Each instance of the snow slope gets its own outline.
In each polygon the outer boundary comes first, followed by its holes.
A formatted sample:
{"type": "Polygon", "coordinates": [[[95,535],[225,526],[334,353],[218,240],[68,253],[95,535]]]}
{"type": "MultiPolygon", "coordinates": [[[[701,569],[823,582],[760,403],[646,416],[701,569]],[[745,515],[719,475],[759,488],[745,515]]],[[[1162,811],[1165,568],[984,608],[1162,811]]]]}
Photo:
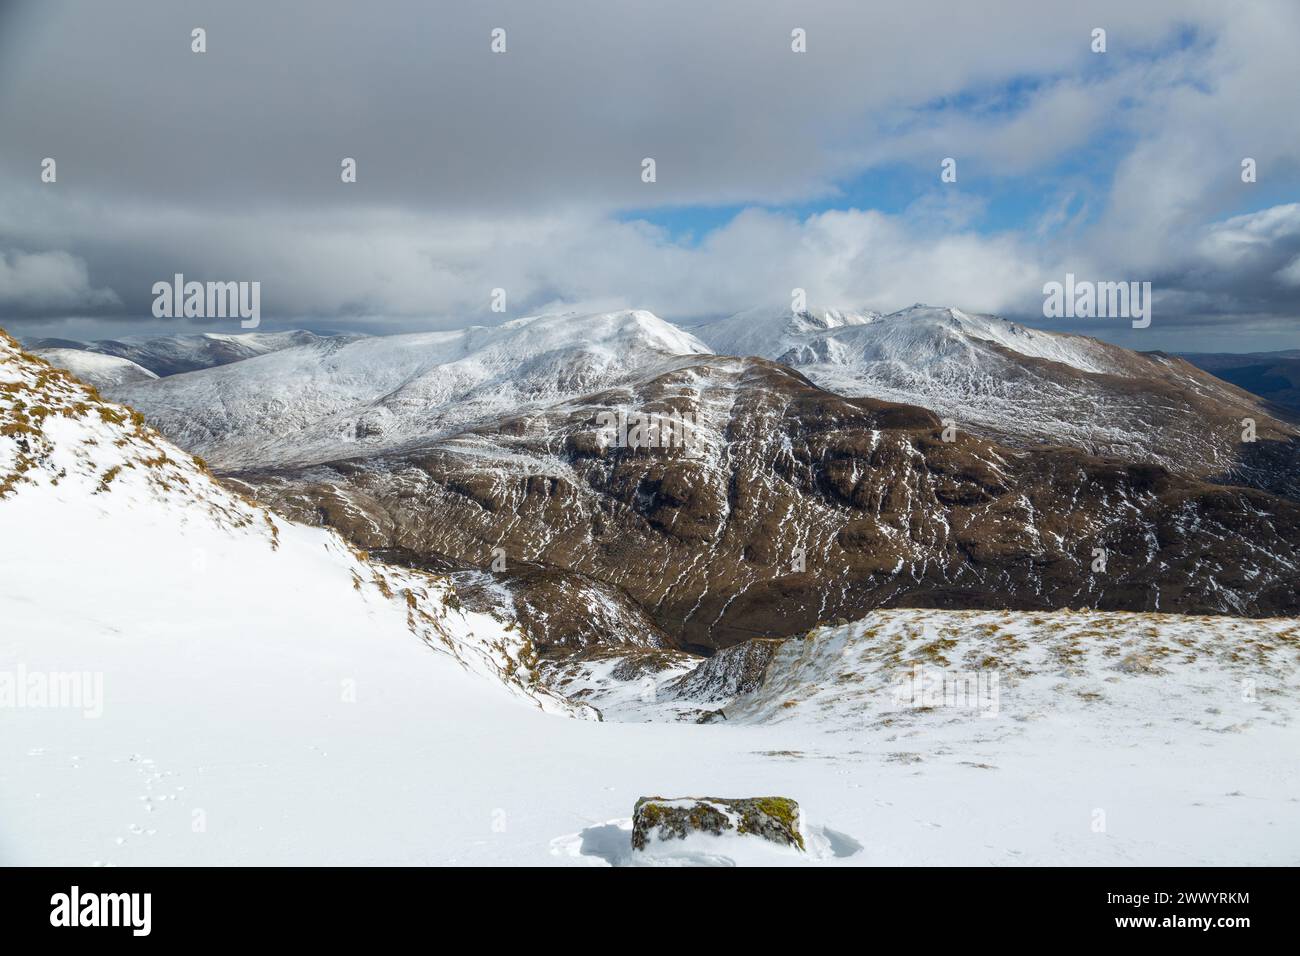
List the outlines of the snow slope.
{"type": "Polygon", "coordinates": [[[719,354],[752,355],[799,365],[822,363],[847,365],[887,363],[924,375],[926,371],[979,358],[981,346],[996,345],[1027,357],[1046,359],[1092,373],[1123,373],[1125,350],[1084,336],[1045,332],[993,316],[919,304],[888,314],[864,310],[812,309],[794,314],[788,309],[754,308],[692,330],[719,354]]]}
{"type": "MultiPolygon", "coordinates": [[[[985,359],[988,345],[999,346],[1026,357],[1045,359],[1091,373],[1121,373],[1125,370],[1115,354],[1123,351],[1087,337],[1040,331],[989,315],[968,314],[957,309],[917,305],[879,318],[868,328],[856,326],[806,340],[790,358],[795,365],[822,362],[845,365],[882,363],[898,366],[919,376],[985,359]]],[[[782,358],[782,353],[767,357],[782,358]]]]}
{"type": "Polygon", "coordinates": [[[132,383],[157,379],[157,375],[126,358],[69,348],[37,349],[34,353],[51,364],[69,371],[80,380],[101,389],[111,390],[132,383]]]}
{"type": "Polygon", "coordinates": [[[543,401],[553,401],[606,388],[628,374],[678,355],[709,351],[698,339],[645,311],[626,311],[591,315],[565,314],[523,318],[498,326],[369,338],[343,343],[326,340],[213,369],[116,390],[112,396],[140,410],[172,440],[223,468],[296,464],[391,450],[449,434],[469,423],[543,401]]]}

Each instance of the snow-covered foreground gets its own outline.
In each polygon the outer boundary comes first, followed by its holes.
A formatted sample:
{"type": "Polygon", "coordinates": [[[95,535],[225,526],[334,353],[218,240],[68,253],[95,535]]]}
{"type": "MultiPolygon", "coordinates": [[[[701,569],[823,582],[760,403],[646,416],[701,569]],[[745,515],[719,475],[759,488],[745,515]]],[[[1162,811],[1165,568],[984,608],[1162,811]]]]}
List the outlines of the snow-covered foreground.
{"type": "MultiPolygon", "coordinates": [[[[829,825],[831,839],[848,837],[864,845],[848,862],[888,864],[1296,864],[1300,854],[1300,623],[1292,619],[1259,620],[1097,612],[958,612],[908,609],[877,612],[863,622],[824,628],[780,646],[759,689],[732,701],[702,699],[693,710],[676,694],[682,663],[647,651],[658,663],[634,680],[615,681],[616,659],[603,657],[571,670],[563,690],[600,708],[606,720],[692,720],[720,707],[694,734],[721,732],[772,760],[770,791],[799,798],[809,818],[829,825]],[[758,748],[751,734],[773,741],[758,748]]],[[[701,758],[684,749],[683,761],[701,758]]]]}
{"type": "Polygon", "coordinates": [[[739,839],[687,846],[667,863],[880,864],[1296,863],[1300,858],[1297,623],[1083,614],[1014,615],[898,610],[782,645],[760,690],[734,703],[708,702],[729,717],[709,724],[657,720],[653,705],[625,723],[617,699],[646,693],[641,681],[607,687],[604,723],[540,688],[527,642],[506,623],[461,610],[445,581],[375,565],[328,533],[275,519],[222,489],[183,454],[64,377],[24,359],[0,336],[0,683],[0,842],[0,862],[11,864],[498,864],[599,865],[630,862],[627,822],[638,796],[790,796],[801,804],[810,851],[804,855],[739,839]],[[976,689],[975,706],[915,708],[898,691],[911,664],[999,674],[996,709],[976,689]]]}
{"type": "MultiPolygon", "coordinates": [[[[345,580],[330,580],[323,546],[316,580],[284,580],[282,564],[316,543],[285,528],[280,549],[258,560],[234,545],[207,541],[209,565],[202,574],[160,539],[154,557],[116,564],[69,557],[52,581],[47,567],[5,561],[5,659],[35,669],[103,672],[102,717],[88,718],[76,709],[16,710],[3,718],[0,851],[6,863],[433,863],[596,864],[630,861],[628,818],[636,798],[649,794],[791,795],[802,803],[811,838],[808,855],[742,843],[692,850],[686,861],[841,864],[1296,863],[1300,856],[1295,689],[1284,689],[1281,653],[1239,671],[1259,676],[1254,702],[1214,659],[1183,667],[1158,659],[1176,678],[1141,672],[1148,658],[1088,653],[1074,677],[1054,659],[1073,645],[1065,639],[1032,655],[1047,665],[1039,677],[1001,681],[995,717],[978,691],[972,708],[913,710],[895,694],[908,652],[889,639],[870,663],[855,651],[855,630],[817,639],[826,645],[806,659],[804,642],[790,642],[774,664],[768,686],[721,723],[597,723],[552,716],[527,706],[414,640],[381,598],[349,606],[331,593],[353,594],[345,580]],[[75,592],[59,589],[58,580],[81,582],[75,592]],[[229,561],[247,562],[232,580],[229,561]]],[[[952,614],[890,612],[890,627],[946,628],[952,614]]],[[[1002,628],[1029,642],[1037,628],[1008,614],[1002,628]]],[[[985,639],[963,635],[959,646],[977,653],[985,639]]],[[[1264,639],[1294,651],[1272,624],[1264,639]]],[[[968,631],[978,635],[990,615],[972,615],[968,631]]]]}

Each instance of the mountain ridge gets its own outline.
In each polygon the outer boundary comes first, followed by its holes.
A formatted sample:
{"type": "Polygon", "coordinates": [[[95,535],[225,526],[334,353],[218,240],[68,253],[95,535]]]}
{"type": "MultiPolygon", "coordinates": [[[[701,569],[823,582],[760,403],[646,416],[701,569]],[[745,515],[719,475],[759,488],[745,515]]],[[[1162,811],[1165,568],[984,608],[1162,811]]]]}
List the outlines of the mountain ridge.
{"type": "Polygon", "coordinates": [[[640,309],[590,315],[571,313],[527,317],[496,326],[367,338],[343,343],[315,342],[198,373],[124,387],[114,397],[147,410],[156,426],[223,469],[287,462],[307,463],[358,451],[372,454],[454,432],[467,423],[496,416],[523,405],[583,394],[613,383],[623,374],[675,355],[708,351],[696,338],[640,309]]]}
{"type": "Polygon", "coordinates": [[[988,315],[917,305],[886,315],[860,310],[759,308],[687,331],[642,310],[590,314],[566,313],[521,318],[499,325],[393,336],[321,339],[214,368],[156,381],[108,385],[113,396],[140,408],[167,434],[224,470],[308,463],[419,447],[525,406],[560,401],[597,391],[676,355],[725,354],[741,344],[797,370],[832,393],[926,407],[958,427],[1019,447],[1070,445],[1086,452],[1157,464],[1199,480],[1245,485],[1300,499],[1300,429],[1267,402],[1172,355],[1131,351],[1090,337],[1047,332],[988,315]]]}

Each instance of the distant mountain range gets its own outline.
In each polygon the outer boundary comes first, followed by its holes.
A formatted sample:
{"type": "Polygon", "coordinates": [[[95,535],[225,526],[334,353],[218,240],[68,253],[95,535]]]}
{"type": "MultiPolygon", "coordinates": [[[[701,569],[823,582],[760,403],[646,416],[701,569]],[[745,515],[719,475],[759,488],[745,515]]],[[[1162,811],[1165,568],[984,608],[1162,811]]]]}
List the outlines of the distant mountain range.
{"type": "MultiPolygon", "coordinates": [[[[358,335],[324,336],[302,330],[282,332],[225,334],[200,333],[119,340],[101,340],[90,342],[53,338],[37,338],[24,343],[27,349],[60,365],[56,358],[69,359],[68,352],[77,351],[118,358],[151,374],[144,376],[124,376],[136,380],[167,376],[224,365],[287,348],[325,341],[350,341],[363,337],[358,335]],[[60,353],[52,358],[49,353],[56,350],[60,353]]],[[[98,369],[108,370],[128,368],[120,363],[103,363],[97,367],[88,363],[80,366],[90,384],[122,384],[123,373],[112,373],[119,381],[101,378],[98,369]]]]}
{"type": "Polygon", "coordinates": [[[1291,412],[1300,413],[1300,349],[1259,353],[1191,353],[1182,355],[1187,362],[1291,412]]]}
{"type": "MultiPolygon", "coordinates": [[[[865,310],[759,308],[685,331],[642,311],[590,315],[566,314],[521,319],[499,326],[379,337],[320,336],[307,332],[190,335],[87,345],[85,351],[136,363],[110,366],[68,350],[43,354],[141,410],[166,434],[224,470],[302,464],[418,447],[512,411],[598,391],[673,356],[707,354],[762,357],[795,369],[829,392],[925,407],[960,429],[1019,447],[1060,444],[1098,455],[1155,464],[1206,481],[1244,485],[1300,498],[1300,429],[1282,401],[1264,398],[1179,358],[1157,352],[1139,353],[1083,336],[1044,332],[988,315],[917,305],[888,316],[865,310]],[[168,369],[206,372],[177,378],[168,369]],[[1250,420],[1256,442],[1242,441],[1250,420]]],[[[1265,379],[1259,363],[1240,365],[1241,376],[1260,387],[1280,383],[1284,352],[1265,379]]]]}
{"type": "Polygon", "coordinates": [[[698,339],[646,312],[632,311],[599,316],[561,315],[517,320],[501,326],[367,338],[321,338],[200,372],[115,389],[114,396],[145,411],[153,423],[178,443],[224,469],[303,464],[418,445],[526,406],[557,401],[597,391],[671,356],[709,351],[698,339]]]}
{"type": "Polygon", "coordinates": [[[757,636],[783,636],[882,606],[1150,609],[1268,616],[1300,609],[1300,505],[1296,505],[1298,434],[1260,399],[1179,359],[1027,328],[992,316],[916,306],[891,315],[837,310],[756,310],[687,331],[643,311],[535,316],[496,327],[368,338],[312,338],[219,366],[108,387],[182,447],[207,459],[230,483],[300,519],[334,526],[358,546],[391,560],[457,575],[468,602],[508,603],[541,651],[612,644],[709,650],[757,636]],[[601,420],[619,412],[681,416],[693,423],[690,448],[620,447],[601,420]],[[1246,418],[1254,420],[1257,442],[1241,440],[1246,418]]]}

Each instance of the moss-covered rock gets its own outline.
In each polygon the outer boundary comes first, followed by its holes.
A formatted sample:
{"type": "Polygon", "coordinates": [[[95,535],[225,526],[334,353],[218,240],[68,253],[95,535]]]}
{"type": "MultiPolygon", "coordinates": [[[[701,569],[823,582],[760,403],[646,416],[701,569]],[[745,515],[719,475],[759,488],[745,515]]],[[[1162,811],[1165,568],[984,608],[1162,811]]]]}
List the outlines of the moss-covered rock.
{"type": "Polygon", "coordinates": [[[685,798],[641,797],[634,807],[632,843],[634,849],[643,850],[652,838],[660,841],[685,838],[692,833],[703,833],[720,836],[730,833],[756,836],[781,845],[805,849],[800,823],[801,815],[797,801],[784,797],[725,798],[685,798]]]}

